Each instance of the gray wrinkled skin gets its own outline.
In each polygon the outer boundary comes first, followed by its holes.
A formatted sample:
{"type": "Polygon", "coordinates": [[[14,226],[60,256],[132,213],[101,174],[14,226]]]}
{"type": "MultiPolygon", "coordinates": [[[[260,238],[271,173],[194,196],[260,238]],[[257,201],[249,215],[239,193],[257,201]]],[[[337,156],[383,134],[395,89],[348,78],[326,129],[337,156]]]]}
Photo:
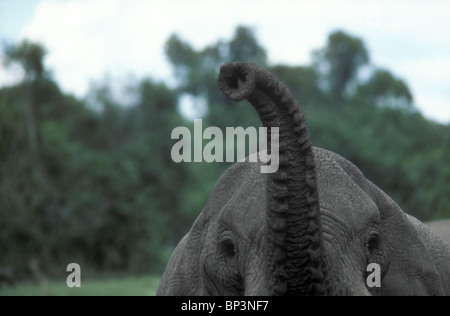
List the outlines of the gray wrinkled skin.
{"type": "Polygon", "coordinates": [[[430,222],[426,223],[431,229],[434,233],[449,244],[450,244],[450,220],[446,219],[448,220],[442,220],[430,222]]]}
{"type": "MultiPolygon", "coordinates": [[[[275,257],[283,258],[286,247],[280,242],[283,230],[295,231],[296,227],[284,226],[283,222],[274,226],[267,219],[268,212],[278,212],[278,210],[268,210],[269,193],[275,191],[280,180],[272,181],[272,175],[260,173],[260,163],[239,162],[227,170],[217,182],[204,208],[189,231],[174,250],[165,271],[157,295],[277,295],[303,293],[318,293],[322,295],[450,295],[450,250],[448,245],[440,239],[424,224],[403,212],[396,203],[381,190],[363,176],[360,170],[343,157],[326,150],[313,147],[311,151],[315,168],[315,178],[308,174],[304,181],[314,181],[318,195],[318,203],[314,204],[314,197],[306,197],[307,204],[319,205],[319,225],[300,222],[299,226],[318,231],[321,243],[313,243],[311,251],[320,255],[311,255],[310,266],[319,265],[324,268],[310,275],[300,266],[282,268],[290,271],[284,274],[273,266],[275,257]],[[381,288],[368,288],[366,266],[371,263],[378,263],[382,269],[381,288]],[[295,278],[295,267],[303,279],[296,283],[282,278],[295,278]],[[276,271],[279,280],[275,280],[269,271],[276,271]],[[275,243],[271,238],[273,234],[278,238],[275,243]],[[318,288],[308,288],[310,283],[318,288]],[[318,275],[324,279],[317,282],[318,275]]],[[[241,71],[238,82],[231,82],[237,87],[251,76],[241,71]]],[[[292,157],[288,157],[286,166],[293,166],[289,162],[292,157]]],[[[246,66],[234,66],[247,70],[246,66]]]]}

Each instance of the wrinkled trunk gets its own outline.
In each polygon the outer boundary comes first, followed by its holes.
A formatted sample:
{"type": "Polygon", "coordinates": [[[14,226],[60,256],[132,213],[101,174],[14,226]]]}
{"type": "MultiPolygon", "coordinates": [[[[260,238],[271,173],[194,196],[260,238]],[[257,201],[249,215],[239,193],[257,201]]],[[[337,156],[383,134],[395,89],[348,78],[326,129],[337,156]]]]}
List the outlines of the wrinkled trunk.
{"type": "MultiPolygon", "coordinates": [[[[316,181],[314,159],[310,140],[305,123],[304,115],[291,93],[275,76],[254,64],[228,63],[221,66],[218,84],[220,88],[229,99],[236,101],[247,99],[257,111],[264,126],[270,131],[270,127],[279,127],[279,171],[268,175],[267,196],[267,214],[266,257],[268,261],[267,269],[269,290],[272,295],[325,295],[330,293],[326,264],[324,258],[319,202],[316,181]]],[[[267,135],[267,149],[271,148],[271,136],[267,135]]]]}

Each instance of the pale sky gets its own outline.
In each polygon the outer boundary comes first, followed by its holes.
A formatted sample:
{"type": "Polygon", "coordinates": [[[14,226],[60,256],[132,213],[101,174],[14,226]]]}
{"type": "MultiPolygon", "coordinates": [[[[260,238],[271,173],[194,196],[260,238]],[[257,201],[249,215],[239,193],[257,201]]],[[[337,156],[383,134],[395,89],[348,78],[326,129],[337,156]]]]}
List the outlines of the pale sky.
{"type": "MultiPolygon", "coordinates": [[[[253,27],[258,40],[267,51],[270,62],[292,65],[306,65],[310,63],[311,52],[324,46],[328,35],[338,28],[363,39],[369,51],[372,63],[376,66],[386,68],[407,82],[415,98],[416,107],[427,117],[442,123],[450,123],[450,0],[342,0],[338,1],[324,0],[195,0],[0,0],[0,41],[16,42],[26,38],[43,44],[50,51],[45,62],[64,91],[72,93],[79,97],[85,97],[91,83],[100,81],[107,75],[112,78],[125,78],[131,75],[137,78],[149,77],[169,82],[172,74],[170,66],[164,55],[164,44],[171,34],[176,33],[196,48],[200,49],[221,39],[230,40],[238,24],[253,27]]],[[[20,79],[20,74],[5,70],[0,67],[0,86],[10,84],[20,79]]]]}

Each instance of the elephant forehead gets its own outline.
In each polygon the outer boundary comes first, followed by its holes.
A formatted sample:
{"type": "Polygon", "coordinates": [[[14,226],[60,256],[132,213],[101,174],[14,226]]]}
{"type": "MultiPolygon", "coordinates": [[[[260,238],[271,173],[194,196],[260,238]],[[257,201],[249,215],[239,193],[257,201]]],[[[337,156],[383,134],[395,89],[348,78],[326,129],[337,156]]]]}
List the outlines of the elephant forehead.
{"type": "Polygon", "coordinates": [[[340,222],[345,224],[353,233],[357,233],[369,224],[371,220],[379,216],[377,207],[375,203],[354,180],[331,156],[321,153],[315,157],[320,206],[322,210],[322,216],[334,217],[340,222]]]}
{"type": "MultiPolygon", "coordinates": [[[[261,230],[265,224],[266,206],[266,178],[258,172],[252,171],[239,174],[240,179],[235,179],[238,185],[233,191],[233,193],[221,208],[218,215],[219,221],[231,228],[243,238],[254,239],[261,230]]],[[[252,164],[251,169],[257,168],[259,164],[252,164]]]]}

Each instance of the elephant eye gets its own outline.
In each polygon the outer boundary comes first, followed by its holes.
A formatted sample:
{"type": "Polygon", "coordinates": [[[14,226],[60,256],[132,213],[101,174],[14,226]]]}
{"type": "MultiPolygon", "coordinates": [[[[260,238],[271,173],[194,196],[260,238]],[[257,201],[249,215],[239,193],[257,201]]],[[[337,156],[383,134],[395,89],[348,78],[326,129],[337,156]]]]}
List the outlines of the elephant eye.
{"type": "Polygon", "coordinates": [[[378,249],[379,249],[380,241],[380,237],[377,235],[372,235],[367,242],[366,246],[369,253],[372,253],[378,249]]]}
{"type": "Polygon", "coordinates": [[[232,240],[229,239],[222,242],[221,247],[222,252],[226,257],[231,258],[235,256],[237,252],[236,248],[232,240]]]}

